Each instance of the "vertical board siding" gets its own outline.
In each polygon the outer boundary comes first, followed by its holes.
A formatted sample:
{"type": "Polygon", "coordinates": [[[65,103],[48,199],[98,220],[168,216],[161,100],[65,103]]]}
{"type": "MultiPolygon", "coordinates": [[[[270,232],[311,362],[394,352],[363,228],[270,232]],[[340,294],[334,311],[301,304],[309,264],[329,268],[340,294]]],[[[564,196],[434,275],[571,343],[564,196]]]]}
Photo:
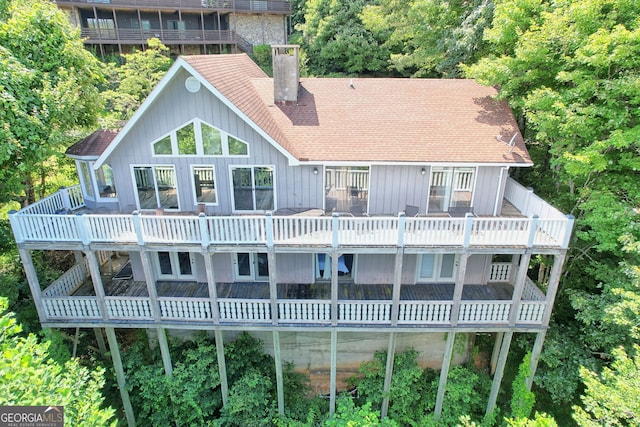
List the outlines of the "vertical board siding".
{"type": "Polygon", "coordinates": [[[312,284],[315,282],[314,267],[314,254],[308,253],[278,253],[276,256],[276,277],[279,284],[312,284]]]}
{"type": "Polygon", "coordinates": [[[186,91],[183,81],[190,75],[185,71],[180,71],[174,78],[129,132],[108,161],[113,167],[122,212],[131,212],[136,206],[135,185],[132,180],[130,164],[166,164],[175,166],[180,207],[184,211],[194,211],[197,207],[192,188],[191,165],[211,165],[215,167],[218,205],[206,207],[209,214],[230,214],[232,203],[231,186],[229,172],[231,165],[271,165],[275,166],[276,192],[276,204],[278,208],[321,208],[323,200],[321,173],[313,175],[313,166],[290,167],[284,155],[262,137],[249,125],[203,87],[196,94],[186,91]],[[196,118],[197,118],[249,143],[249,157],[205,157],[201,156],[181,157],[164,156],[153,157],[151,143],[196,118]]]}
{"type": "MultiPolygon", "coordinates": [[[[500,177],[501,169],[500,167],[481,167],[483,166],[477,168],[476,181],[473,204],[474,206],[474,213],[477,215],[492,215],[494,210],[500,177]]],[[[502,184],[504,187],[504,179],[502,184]]]]}
{"type": "Polygon", "coordinates": [[[422,166],[396,165],[392,166],[384,165],[375,165],[371,167],[370,174],[369,213],[376,215],[386,214],[391,215],[396,215],[401,211],[405,210],[406,205],[418,206],[421,213],[425,212],[428,193],[429,170],[427,166],[425,175],[421,175],[422,166]]]}

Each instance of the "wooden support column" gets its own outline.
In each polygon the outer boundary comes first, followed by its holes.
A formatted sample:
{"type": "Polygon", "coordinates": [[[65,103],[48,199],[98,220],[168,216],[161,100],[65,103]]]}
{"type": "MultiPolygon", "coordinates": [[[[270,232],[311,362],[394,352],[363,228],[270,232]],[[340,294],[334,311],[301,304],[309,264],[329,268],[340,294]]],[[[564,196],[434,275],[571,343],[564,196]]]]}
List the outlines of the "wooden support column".
{"type": "Polygon", "coordinates": [[[114,329],[109,327],[105,329],[108,341],[118,385],[126,417],[127,423],[129,427],[135,427],[136,423],[134,413],[126,386],[126,382],[120,353],[114,329]]]}
{"type": "Polygon", "coordinates": [[[456,334],[454,330],[447,333],[447,339],[440,376],[434,411],[435,418],[437,419],[441,416],[443,405],[447,381],[452,357],[456,334]]]}
{"type": "Polygon", "coordinates": [[[520,262],[514,286],[509,317],[509,325],[514,326],[518,320],[519,314],[519,310],[526,280],[531,256],[531,253],[528,251],[520,257],[520,262]]]}
{"type": "Polygon", "coordinates": [[[146,249],[142,249],[140,253],[142,264],[144,274],[150,301],[150,306],[153,318],[156,323],[159,323],[161,319],[161,311],[159,306],[156,286],[155,281],[155,273],[152,264],[150,253],[146,249]]]}
{"type": "Polygon", "coordinates": [[[390,332],[389,337],[389,341],[388,345],[386,367],[385,372],[385,376],[383,388],[383,392],[384,396],[381,408],[381,418],[385,418],[388,414],[389,402],[389,397],[390,389],[392,381],[394,361],[395,356],[396,338],[396,332],[390,332]]]}
{"type": "Polygon", "coordinates": [[[271,307],[271,319],[273,325],[277,325],[279,320],[278,311],[277,277],[276,276],[276,258],[275,251],[273,247],[269,247],[267,251],[269,276],[270,305],[271,307]]]}
{"type": "Polygon", "coordinates": [[[29,285],[39,317],[40,323],[44,323],[47,318],[42,299],[42,294],[39,282],[30,251],[25,249],[20,248],[18,249],[29,285]]]}
{"type": "Polygon", "coordinates": [[[75,263],[81,266],[82,267],[80,270],[82,277],[83,281],[87,279],[86,273],[85,262],[83,255],[83,252],[78,250],[74,250],[73,252],[75,261],[75,263]]]}
{"type": "Polygon", "coordinates": [[[404,253],[403,248],[398,248],[395,258],[394,276],[393,283],[392,299],[391,322],[391,326],[397,326],[398,322],[399,314],[399,307],[401,290],[402,272],[404,253]]]}
{"type": "Polygon", "coordinates": [[[228,387],[228,381],[226,369],[226,363],[224,353],[224,345],[222,331],[217,329],[214,332],[216,349],[217,359],[221,388],[223,406],[226,406],[229,392],[228,387]]]}
{"type": "Polygon", "coordinates": [[[172,365],[168,343],[165,330],[164,328],[157,328],[156,331],[157,331],[158,343],[161,351],[161,355],[166,376],[172,376],[172,365]]]}
{"type": "Polygon", "coordinates": [[[486,410],[486,415],[494,411],[499,391],[501,384],[512,338],[513,334],[512,330],[504,333],[504,336],[496,369],[493,380],[490,394],[486,410]]]}
{"type": "Polygon", "coordinates": [[[277,392],[278,410],[280,415],[284,415],[284,389],[283,374],[280,342],[279,331],[275,330],[273,332],[274,358],[275,360],[276,378],[276,386],[277,392]]]}
{"type": "Polygon", "coordinates": [[[103,357],[105,356],[107,351],[106,349],[106,345],[104,339],[103,333],[101,328],[93,328],[95,335],[99,351],[101,356],[103,357]]]}
{"type": "Polygon", "coordinates": [[[337,381],[336,377],[337,369],[337,329],[331,329],[331,339],[330,372],[330,415],[333,415],[335,413],[336,405],[337,381]]]}
{"type": "Polygon", "coordinates": [[[463,290],[465,277],[466,273],[466,268],[469,255],[466,249],[459,257],[459,261],[454,290],[453,299],[453,304],[451,312],[451,317],[450,321],[452,326],[457,326],[459,316],[463,290]]]}
{"type": "Polygon", "coordinates": [[[542,326],[548,326],[559,283],[563,264],[565,260],[566,251],[563,252],[554,256],[554,262],[550,273],[545,302],[546,302],[544,315],[542,321],[542,326]]]}
{"type": "Polygon", "coordinates": [[[490,363],[490,374],[494,374],[496,370],[497,363],[498,357],[504,334],[503,332],[497,332],[496,335],[490,363]]]}
{"type": "MultiPolygon", "coordinates": [[[[339,259],[339,255],[336,251],[332,251],[331,256],[331,326],[337,326],[338,320],[338,303],[339,289],[338,276],[339,274],[338,269],[339,259]]],[[[326,265],[326,259],[325,262],[326,265]]]]}
{"type": "Polygon", "coordinates": [[[533,381],[537,368],[540,357],[546,334],[546,330],[542,330],[536,334],[536,339],[532,350],[530,362],[530,373],[526,380],[526,388],[530,391],[532,387],[533,381]]]}
{"type": "Polygon", "coordinates": [[[214,324],[219,324],[219,308],[217,302],[217,287],[215,279],[215,275],[213,265],[212,254],[203,251],[202,255],[203,255],[207,279],[207,283],[209,296],[211,307],[212,320],[214,324]]]}
{"type": "Polygon", "coordinates": [[[98,261],[94,251],[87,249],[85,253],[95,293],[100,311],[101,311],[103,320],[108,321],[109,316],[105,300],[105,293],[100,272],[100,269],[98,261]]]}

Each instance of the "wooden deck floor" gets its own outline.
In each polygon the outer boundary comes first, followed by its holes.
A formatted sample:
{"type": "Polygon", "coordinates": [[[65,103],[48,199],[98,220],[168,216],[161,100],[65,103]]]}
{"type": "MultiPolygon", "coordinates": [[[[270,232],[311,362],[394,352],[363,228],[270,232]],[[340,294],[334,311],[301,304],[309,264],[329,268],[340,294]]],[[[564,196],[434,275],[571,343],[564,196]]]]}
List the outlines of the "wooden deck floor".
{"type": "MultiPolygon", "coordinates": [[[[392,300],[392,285],[340,283],[338,291],[340,300],[392,300]]],[[[269,299],[269,284],[264,282],[217,283],[218,298],[260,299],[269,299]]],[[[286,284],[278,285],[278,299],[318,299],[327,300],[331,299],[330,282],[318,282],[313,284],[286,284]]],[[[454,284],[419,284],[417,285],[402,285],[401,290],[401,300],[452,300],[454,289],[454,284]]],[[[195,282],[180,282],[158,281],[156,285],[158,297],[195,298],[208,298],[209,294],[207,284],[195,282]]],[[[511,299],[513,288],[508,284],[492,284],[488,285],[464,285],[462,300],[507,300],[511,299]]],[[[104,283],[105,295],[110,296],[124,296],[141,297],[148,296],[147,283],[131,280],[109,280],[104,283]]],[[[95,295],[93,287],[90,281],[81,286],[73,296],[95,295]]]]}

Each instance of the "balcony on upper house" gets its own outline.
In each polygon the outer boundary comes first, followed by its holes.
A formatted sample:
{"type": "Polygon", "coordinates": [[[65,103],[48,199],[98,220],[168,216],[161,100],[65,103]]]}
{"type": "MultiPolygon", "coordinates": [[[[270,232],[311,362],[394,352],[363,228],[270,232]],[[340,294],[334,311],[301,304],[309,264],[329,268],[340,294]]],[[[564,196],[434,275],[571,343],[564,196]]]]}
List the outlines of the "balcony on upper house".
{"type": "Polygon", "coordinates": [[[64,6],[88,6],[122,8],[138,8],[148,10],[158,9],[189,10],[196,10],[228,12],[244,12],[291,14],[291,4],[289,1],[275,0],[56,0],[56,4],[64,6]]]}

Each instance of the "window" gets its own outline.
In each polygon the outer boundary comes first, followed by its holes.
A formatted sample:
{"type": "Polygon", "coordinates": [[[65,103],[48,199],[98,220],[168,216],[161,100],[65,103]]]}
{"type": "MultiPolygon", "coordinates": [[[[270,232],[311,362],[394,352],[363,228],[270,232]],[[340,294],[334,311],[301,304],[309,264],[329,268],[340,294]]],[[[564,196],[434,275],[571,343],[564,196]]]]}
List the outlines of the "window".
{"type": "Polygon", "coordinates": [[[422,254],[419,258],[417,277],[417,282],[455,282],[455,278],[458,263],[455,254],[422,254]]]}
{"type": "Polygon", "coordinates": [[[325,168],[325,210],[328,212],[338,211],[339,212],[368,212],[369,174],[369,167],[335,167],[329,166],[325,168]]]}
{"type": "Polygon", "coordinates": [[[115,183],[113,179],[113,173],[112,169],[110,165],[104,164],[97,170],[95,172],[96,181],[98,188],[100,198],[116,198],[117,196],[116,188],[115,183]]]}
{"type": "MultiPolygon", "coordinates": [[[[151,28],[150,21],[144,19],[141,21],[142,25],[142,29],[146,31],[150,30],[151,28]]],[[[134,18],[132,19],[131,20],[131,28],[134,29],[140,29],[140,22],[138,19],[134,18]]]]}
{"type": "Polygon", "coordinates": [[[93,186],[93,182],[92,181],[88,163],[84,161],[78,162],[79,166],[81,180],[84,190],[84,194],[87,198],[91,199],[95,198],[93,186]]]}
{"type": "Polygon", "coordinates": [[[212,204],[217,204],[217,199],[215,179],[215,171],[213,166],[192,166],[192,170],[194,193],[194,199],[197,203],[212,204]]]}
{"type": "Polygon", "coordinates": [[[196,143],[193,123],[188,124],[188,125],[181,128],[176,131],[176,136],[178,148],[178,155],[196,155],[196,143]]]}
{"type": "MultiPolygon", "coordinates": [[[[353,271],[355,264],[355,254],[343,254],[338,257],[338,280],[350,281],[353,277],[353,271]]],[[[316,280],[330,280],[332,272],[332,259],[330,254],[320,253],[316,255],[316,280]]]]}
{"type": "Polygon", "coordinates": [[[448,212],[453,208],[468,208],[472,206],[472,202],[474,182],[474,168],[433,168],[431,175],[431,180],[428,204],[428,212],[448,212]]]}
{"type": "Polygon", "coordinates": [[[197,119],[160,138],[152,143],[152,148],[154,156],[249,156],[248,144],[214,127],[197,119]]]}
{"type": "Polygon", "coordinates": [[[237,166],[231,166],[232,190],[234,206],[234,210],[239,211],[243,210],[250,211],[262,211],[275,210],[274,181],[274,167],[266,166],[243,167],[237,166]]]}
{"type": "Polygon", "coordinates": [[[195,279],[195,270],[194,265],[195,261],[190,252],[156,252],[156,269],[158,276],[158,278],[163,279],[184,280],[195,279]]]}
{"type": "Polygon", "coordinates": [[[173,210],[179,209],[175,170],[173,166],[133,166],[134,179],[137,189],[136,195],[139,209],[148,209],[163,208],[173,210]]]}
{"type": "Polygon", "coordinates": [[[104,38],[116,38],[115,25],[113,18],[87,18],[87,27],[90,29],[96,30],[99,35],[104,38]]]}

